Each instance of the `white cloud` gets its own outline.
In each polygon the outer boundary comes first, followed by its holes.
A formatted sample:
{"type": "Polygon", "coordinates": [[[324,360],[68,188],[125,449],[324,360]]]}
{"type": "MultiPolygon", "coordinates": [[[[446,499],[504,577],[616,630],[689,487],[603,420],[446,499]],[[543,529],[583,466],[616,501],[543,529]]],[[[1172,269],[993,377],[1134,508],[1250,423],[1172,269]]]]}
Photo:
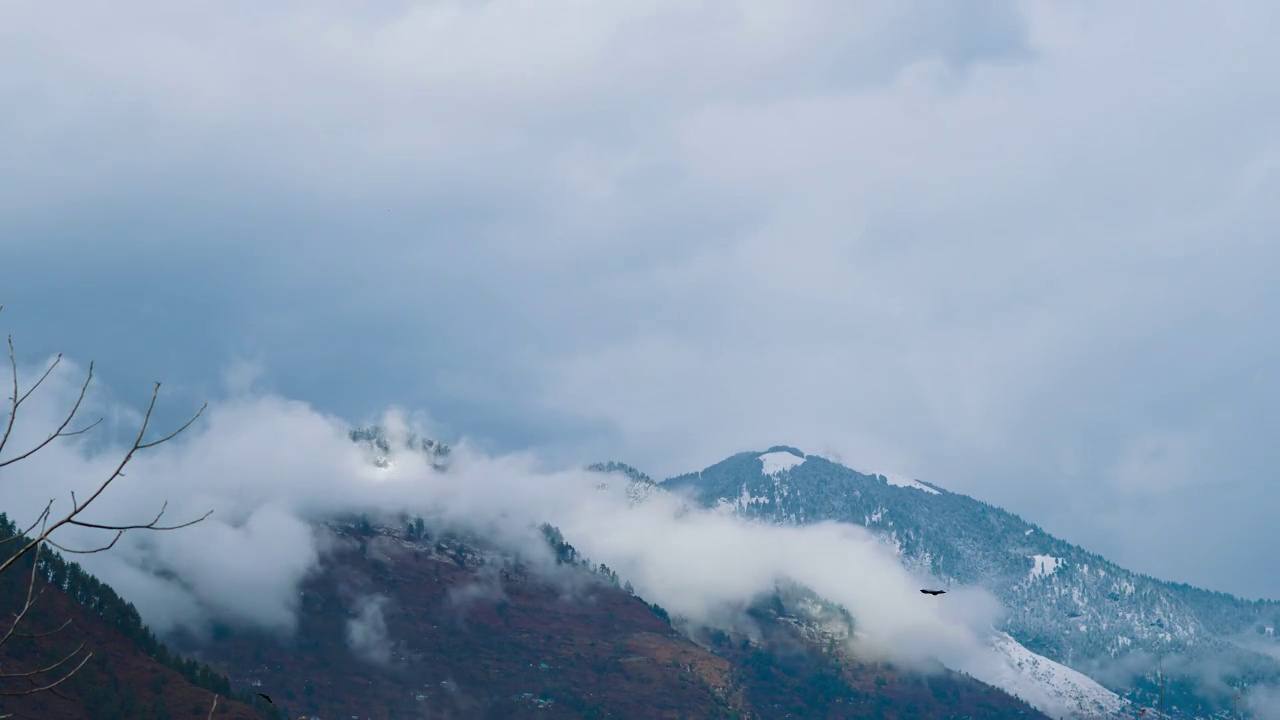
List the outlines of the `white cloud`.
{"type": "Polygon", "coordinates": [[[695,469],[736,450],[779,443],[837,450],[853,466],[891,466],[1008,507],[1071,539],[1149,570],[1238,592],[1280,594],[1280,587],[1229,557],[1275,540],[1274,526],[1211,496],[1272,498],[1275,361],[1277,174],[1274,3],[1140,7],[987,2],[956,11],[936,2],[473,2],[449,0],[353,9],[337,2],[240,5],[89,4],[71,17],[47,3],[10,2],[0,27],[0,103],[4,103],[0,235],[12,273],[8,313],[29,313],[39,343],[81,342],[121,372],[185,377],[196,393],[230,355],[261,358],[264,385],[349,417],[393,404],[431,407],[439,419],[505,448],[537,445],[556,458],[619,457],[658,475],[695,469]],[[1196,437],[1193,450],[1170,454],[1161,535],[1195,520],[1220,528],[1218,558],[1131,528],[1150,515],[1146,499],[1112,500],[1114,472],[1145,437],[1196,437]]]}
{"type": "Polygon", "coordinates": [[[391,645],[383,613],[383,607],[387,601],[384,596],[367,596],[359,599],[355,606],[356,616],[347,621],[347,641],[358,657],[377,665],[384,665],[391,660],[391,645]]]}
{"type": "Polygon", "coordinates": [[[1252,716],[1262,720],[1275,720],[1280,719],[1280,688],[1269,686],[1260,686],[1251,689],[1244,694],[1242,705],[1252,716]]]}
{"type": "MultiPolygon", "coordinates": [[[[687,507],[678,497],[660,496],[633,507],[622,492],[599,492],[600,476],[582,471],[538,472],[531,457],[488,457],[459,446],[447,475],[434,470],[419,452],[397,452],[389,469],[375,467],[366,451],[349,441],[338,423],[305,405],[272,396],[246,396],[215,404],[191,433],[139,456],[89,513],[97,523],[136,520],[169,499],[171,518],[186,519],[210,509],[215,513],[203,523],[170,533],[128,533],[111,552],[75,557],[137,605],[145,620],[162,633],[184,626],[200,631],[210,620],[286,633],[293,631],[299,583],[318,566],[328,546],[312,523],[346,512],[417,512],[483,534],[532,560],[550,559],[536,526],[551,521],[586,555],[615,569],[647,598],[698,622],[719,623],[783,581],[795,581],[848,608],[859,622],[861,652],[910,663],[938,656],[962,668],[984,654],[984,637],[1001,608],[983,591],[955,592],[943,604],[915,592],[921,580],[906,572],[890,551],[860,527],[830,524],[802,528],[766,526],[687,507]]],[[[119,450],[70,441],[49,446],[36,457],[6,468],[0,502],[19,523],[34,512],[44,498],[92,481],[119,456],[119,450]]],[[[371,663],[385,660],[389,648],[379,600],[358,600],[348,639],[371,663]]],[[[33,405],[33,419],[66,395],[71,374],[53,375],[49,393],[33,405]]],[[[102,533],[64,527],[54,539],[80,548],[102,539],[102,533]]],[[[460,589],[453,599],[460,606],[496,591],[482,585],[460,589]]]]}

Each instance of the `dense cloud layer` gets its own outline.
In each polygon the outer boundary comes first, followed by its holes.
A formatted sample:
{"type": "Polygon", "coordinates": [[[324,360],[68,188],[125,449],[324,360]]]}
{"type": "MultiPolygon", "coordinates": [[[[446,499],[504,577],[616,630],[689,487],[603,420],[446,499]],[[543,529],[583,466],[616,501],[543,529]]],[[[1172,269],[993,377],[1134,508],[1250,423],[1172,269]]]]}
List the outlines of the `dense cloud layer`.
{"type": "Polygon", "coordinates": [[[1275,383],[1280,152],[1275,3],[982,3],[717,0],[602,3],[446,0],[355,6],[338,2],[85,4],[70,16],[53,3],[19,0],[0,10],[0,129],[0,234],[7,322],[35,356],[59,350],[102,359],[122,390],[165,377],[188,399],[212,396],[228,359],[260,361],[262,384],[352,419],[394,403],[433,409],[458,432],[502,450],[539,446],[560,462],[585,456],[628,460],[656,474],[694,469],[740,449],[783,443],[836,452],[860,469],[907,472],[1006,506],[1069,538],[1143,571],[1241,593],[1280,596],[1280,579],[1254,571],[1251,549],[1274,545],[1275,383]]]}
{"type": "MultiPolygon", "coordinates": [[[[130,533],[109,553],[83,556],[83,563],[137,605],[145,620],[163,633],[183,626],[202,631],[211,620],[287,633],[294,627],[299,582],[322,560],[327,540],[311,523],[347,512],[407,511],[484,534],[534,561],[551,556],[536,526],[549,520],[594,561],[609,564],[645,597],[694,622],[726,627],[750,603],[786,581],[796,582],[848,608],[858,622],[860,651],[922,666],[934,657],[979,674],[988,658],[985,639],[1001,608],[982,590],[957,590],[944,603],[916,592],[921,581],[904,570],[890,550],[859,527],[829,524],[801,528],[764,526],[690,507],[680,498],[663,494],[634,507],[622,492],[601,491],[599,475],[582,471],[540,472],[524,457],[488,457],[463,446],[453,452],[448,473],[437,472],[419,452],[393,454],[389,468],[376,467],[366,449],[350,442],[343,424],[302,404],[267,395],[244,395],[213,406],[187,436],[139,455],[126,474],[93,507],[88,519],[100,523],[136,521],[168,498],[172,518],[183,519],[214,511],[203,523],[171,533],[130,533]]],[[[71,439],[6,469],[0,502],[18,521],[32,516],[49,497],[62,498],[104,476],[121,450],[71,439]]],[[[353,594],[355,612],[346,638],[370,662],[387,662],[388,646],[381,597],[353,594]]],[[[47,406],[68,397],[70,371],[53,376],[49,394],[34,406],[30,419],[48,417],[47,406]]],[[[54,539],[70,547],[88,547],[104,538],[100,531],[64,529],[54,539]]],[[[471,597],[502,592],[482,579],[473,587],[455,588],[461,606],[471,597]]],[[[388,426],[408,428],[403,417],[391,414],[388,426]]],[[[37,435],[28,429],[15,439],[21,444],[37,435]]]]}

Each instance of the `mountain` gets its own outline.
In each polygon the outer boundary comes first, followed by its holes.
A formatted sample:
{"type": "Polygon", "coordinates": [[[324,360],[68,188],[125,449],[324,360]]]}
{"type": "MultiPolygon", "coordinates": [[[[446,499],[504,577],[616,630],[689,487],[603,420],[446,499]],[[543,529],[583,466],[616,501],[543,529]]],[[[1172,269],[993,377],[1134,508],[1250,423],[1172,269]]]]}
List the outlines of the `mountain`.
{"type": "MultiPolygon", "coordinates": [[[[0,697],[0,714],[28,720],[174,720],[178,718],[207,718],[216,693],[220,696],[214,717],[220,720],[261,720],[275,716],[235,698],[228,680],[202,664],[174,655],[143,625],[134,607],[97,579],[53,553],[42,553],[35,590],[40,596],[27,614],[17,632],[45,637],[29,638],[14,634],[0,650],[0,665],[7,673],[50,667],[73,652],[76,658],[53,672],[40,674],[34,678],[46,684],[58,679],[88,655],[86,664],[54,692],[14,697],[0,697]],[[84,651],[75,653],[82,642],[84,651]]],[[[0,610],[8,619],[20,611],[26,599],[33,558],[29,554],[0,576],[0,610]]],[[[0,540],[12,540],[18,532],[13,523],[0,513],[0,540]]],[[[16,678],[0,682],[0,692],[22,691],[30,686],[16,678]]]]}
{"type": "MultiPolygon", "coordinates": [[[[602,492],[621,490],[632,504],[675,492],[687,503],[772,524],[802,524],[833,520],[866,526],[897,553],[903,564],[948,586],[982,586],[1002,600],[1010,612],[990,634],[987,661],[979,667],[935,668],[924,674],[849,654],[858,621],[844,608],[791,581],[782,582],[746,607],[751,632],[697,626],[640,597],[619,574],[582,556],[558,529],[529,527],[530,546],[518,552],[435,519],[402,515],[329,517],[313,528],[323,537],[320,567],[299,586],[297,631],[281,636],[217,623],[208,634],[166,637],[169,646],[199,661],[181,660],[153,637],[128,604],[79,568],[50,554],[45,576],[68,604],[48,606],[100,630],[111,657],[80,685],[68,685],[74,705],[31,706],[32,717],[195,717],[214,691],[246,699],[264,691],[286,717],[433,717],[962,718],[1126,718],[1155,703],[1152,649],[1163,652],[1170,717],[1206,717],[1224,707],[1212,684],[1191,672],[1201,662],[1226,662],[1228,681],[1270,682],[1276,604],[1252,602],[1138,576],[1056,538],[1000,509],[913,479],[865,473],[780,445],[763,452],[741,453],[703,470],[660,482],[621,462],[593,465],[602,492]],[[109,713],[85,715],[95,703],[109,713]]],[[[450,472],[450,448],[409,434],[394,437],[380,427],[351,431],[376,466],[392,466],[400,449],[425,453],[439,472],[450,472]]],[[[217,717],[258,717],[248,704],[224,701],[217,717]]],[[[17,602],[12,587],[0,599],[4,609],[17,602]]]]}
{"type": "Polygon", "coordinates": [[[673,628],[667,611],[636,596],[612,570],[582,557],[554,527],[543,526],[542,536],[557,562],[550,569],[497,549],[482,538],[436,531],[428,519],[403,517],[396,520],[356,518],[326,523],[321,529],[332,537],[321,567],[301,588],[298,631],[286,637],[220,627],[212,639],[190,639],[191,650],[232,678],[237,686],[264,689],[293,716],[381,718],[401,717],[728,718],[800,717],[811,718],[1041,718],[1031,707],[971,678],[944,671],[930,678],[879,665],[844,662],[798,634],[782,596],[759,613],[772,635],[766,643],[724,633],[703,633],[702,643],[673,628]]]}
{"type": "Polygon", "coordinates": [[[415,432],[394,433],[378,424],[351,429],[348,435],[353,442],[362,447],[369,453],[372,462],[378,467],[388,467],[393,462],[389,459],[395,452],[405,450],[420,452],[427,457],[434,468],[441,471],[447,470],[452,449],[447,445],[433,439],[418,436],[415,432]]]}
{"type": "MultiPolygon", "coordinates": [[[[1251,601],[1137,574],[1048,533],[1013,514],[930,483],[891,475],[861,473],[832,461],[782,445],[763,451],[736,454],[699,472],[673,477],[657,485],[663,490],[685,494],[698,505],[769,523],[802,524],[831,520],[866,526],[893,548],[906,566],[948,585],[983,587],[1003,602],[1007,612],[994,646],[1023,667],[1036,666],[1031,675],[1076,678],[1076,689],[1046,691],[1069,704],[1083,704],[1092,715],[1117,705],[1079,678],[1087,676],[1137,705],[1154,706],[1158,701],[1157,667],[1163,657],[1165,707],[1173,717],[1230,717],[1232,689],[1280,683],[1280,646],[1274,630],[1280,623],[1280,602],[1251,601]]],[[[1029,674],[1011,675],[1002,686],[1011,689],[1015,679],[1029,674]]]]}

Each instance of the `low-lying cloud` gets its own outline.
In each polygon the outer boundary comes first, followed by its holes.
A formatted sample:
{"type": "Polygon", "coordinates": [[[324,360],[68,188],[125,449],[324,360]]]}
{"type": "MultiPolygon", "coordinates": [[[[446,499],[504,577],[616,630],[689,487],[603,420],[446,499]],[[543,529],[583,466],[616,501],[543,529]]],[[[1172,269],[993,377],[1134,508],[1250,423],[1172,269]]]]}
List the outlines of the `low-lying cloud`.
{"type": "Polygon", "coordinates": [[[348,620],[346,627],[346,635],[348,644],[357,657],[376,665],[384,665],[391,661],[392,648],[383,611],[387,598],[375,595],[361,597],[354,606],[355,617],[348,620]]]}
{"type": "MultiPolygon", "coordinates": [[[[275,395],[241,394],[215,404],[186,435],[138,456],[114,486],[95,503],[88,518],[95,522],[136,522],[168,501],[167,517],[180,521],[214,511],[203,523],[171,533],[128,533],[111,552],[76,558],[138,606],[146,621],[162,634],[180,628],[199,629],[212,620],[288,633],[295,625],[299,583],[320,564],[326,540],[313,523],[346,512],[412,512],[478,533],[527,556],[547,555],[536,525],[549,521],[594,562],[607,563],[647,598],[696,623],[723,624],[736,610],[785,581],[794,581],[849,609],[858,620],[860,650],[905,662],[919,662],[935,656],[956,667],[982,650],[985,630],[998,618],[1000,606],[981,590],[955,592],[944,602],[918,594],[919,581],[862,527],[827,523],[804,527],[766,526],[691,507],[679,497],[662,493],[633,506],[623,492],[601,491],[601,475],[579,470],[539,472],[532,456],[488,457],[462,444],[453,451],[448,473],[439,472],[421,452],[395,452],[388,467],[376,467],[367,449],[349,441],[346,422],[275,395]]],[[[70,437],[7,469],[0,491],[0,506],[19,521],[34,516],[50,497],[62,499],[105,478],[123,450],[110,443],[70,437]]],[[[30,441],[44,431],[30,424],[49,421],[74,392],[75,367],[59,370],[35,400],[16,441],[30,441]]],[[[353,646],[374,662],[386,657],[386,635],[377,601],[360,602],[348,636],[353,646]]],[[[56,538],[71,547],[86,547],[103,540],[101,532],[65,527],[56,538]]],[[[410,432],[411,422],[394,411],[384,418],[393,435],[410,432]]]]}
{"type": "Polygon", "coordinates": [[[1259,686],[1248,691],[1243,695],[1241,707],[1253,718],[1257,720],[1280,720],[1280,687],[1268,686],[1259,686]]]}
{"type": "Polygon", "coordinates": [[[7,2],[0,30],[0,94],[9,142],[0,145],[5,304],[25,348],[60,348],[105,360],[127,389],[161,376],[200,398],[230,357],[261,360],[261,382],[350,418],[395,402],[441,411],[460,433],[508,449],[536,447],[563,460],[592,454],[636,460],[656,475],[686,470],[751,446],[835,447],[853,463],[909,473],[994,502],[1138,571],[1253,596],[1280,596],[1280,576],[1256,572],[1246,548],[1276,543],[1272,470],[1280,460],[1271,421],[1280,405],[1274,320],[1280,305],[1280,205],[1276,26],[1280,5],[1262,0],[1131,7],[1113,3],[947,3],[894,0],[519,2],[396,0],[371,9],[347,3],[188,4],[138,0],[65,13],[57,2],[7,2]],[[1197,537],[1180,531],[1193,523],[1216,528],[1197,537]]]}

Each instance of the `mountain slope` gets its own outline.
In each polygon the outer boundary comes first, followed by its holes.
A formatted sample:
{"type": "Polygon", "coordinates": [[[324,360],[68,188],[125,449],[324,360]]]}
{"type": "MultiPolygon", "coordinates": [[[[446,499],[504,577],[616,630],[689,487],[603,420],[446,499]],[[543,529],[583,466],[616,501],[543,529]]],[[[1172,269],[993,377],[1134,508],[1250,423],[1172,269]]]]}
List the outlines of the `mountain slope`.
{"type": "MultiPolygon", "coordinates": [[[[996,594],[1009,612],[1001,629],[1035,653],[1105,681],[1111,688],[1147,705],[1155,701],[1154,671],[1156,654],[1181,656],[1187,679],[1166,689],[1166,702],[1187,713],[1205,715],[1230,709],[1230,682],[1262,683],[1280,679],[1280,648],[1273,629],[1280,624],[1280,603],[1249,601],[1139,575],[1051,535],[1010,513],[968,497],[910,479],[860,473],[826,459],[780,445],[762,452],[740,453],[698,472],[672,478],[660,484],[663,489],[688,494],[699,505],[769,522],[799,524],[833,520],[866,526],[894,548],[907,566],[952,584],[980,586],[996,594]],[[1206,669],[1229,669],[1218,677],[1204,677],[1206,669]]],[[[1179,672],[1179,663],[1166,664],[1165,671],[1179,672]]]]}
{"type": "MultiPolygon", "coordinates": [[[[65,629],[37,640],[14,636],[0,651],[0,665],[10,672],[50,666],[84,643],[84,649],[69,666],[36,678],[46,683],[55,680],[89,653],[93,654],[79,671],[53,692],[17,697],[0,697],[0,714],[13,713],[13,718],[81,720],[166,720],[208,716],[215,694],[221,695],[214,717],[223,720],[260,720],[272,716],[226,696],[231,686],[207,667],[172,655],[144,626],[133,607],[76,565],[50,553],[42,555],[37,591],[42,594],[25,617],[20,632],[32,635],[49,633],[69,622],[65,629]]],[[[0,613],[11,618],[24,604],[31,567],[30,554],[0,577],[0,613]]],[[[14,537],[13,524],[0,513],[0,540],[14,537]]],[[[7,692],[25,689],[27,684],[9,680],[0,689],[7,692]]]]}
{"type": "Polygon", "coordinates": [[[335,538],[320,571],[302,587],[299,632],[287,638],[225,628],[192,648],[243,687],[263,688],[293,715],[372,717],[517,717],[714,718],[783,717],[774,711],[785,706],[798,717],[949,717],[956,713],[993,718],[1036,717],[1030,707],[968,678],[947,674],[935,679],[933,692],[917,677],[879,666],[830,669],[827,657],[814,650],[778,654],[771,648],[721,634],[718,647],[701,645],[671,627],[664,611],[631,594],[608,568],[587,562],[551,527],[545,535],[561,564],[541,571],[472,537],[439,535],[419,519],[394,525],[356,520],[328,525],[335,538]]]}

